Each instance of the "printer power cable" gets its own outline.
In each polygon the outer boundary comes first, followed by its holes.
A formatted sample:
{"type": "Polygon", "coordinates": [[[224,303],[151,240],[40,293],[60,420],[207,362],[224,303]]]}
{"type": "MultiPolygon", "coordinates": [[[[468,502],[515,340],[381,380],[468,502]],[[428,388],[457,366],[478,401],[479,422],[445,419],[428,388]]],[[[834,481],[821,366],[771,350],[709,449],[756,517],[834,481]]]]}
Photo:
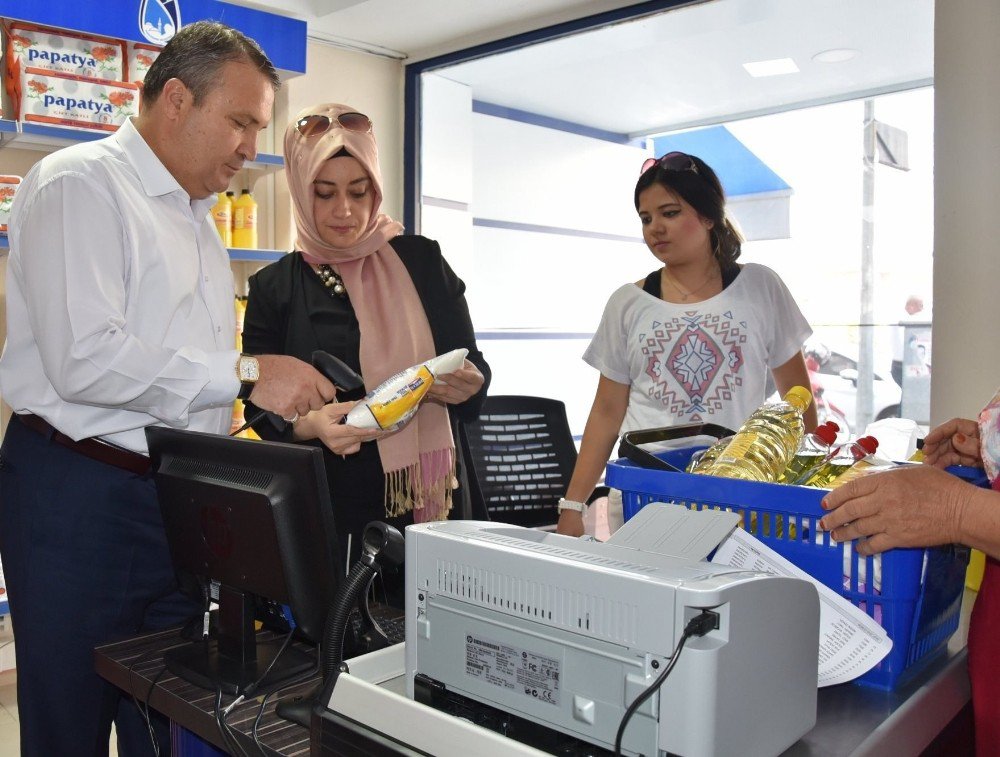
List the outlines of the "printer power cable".
{"type": "Polygon", "coordinates": [[[700,637],[719,627],[719,614],[709,610],[703,610],[700,614],[691,619],[687,624],[671,656],[670,661],[654,682],[641,693],[629,706],[624,713],[615,738],[614,753],[615,757],[621,757],[621,749],[623,737],[628,723],[639,707],[657,691],[662,685],[675,666],[686,642],[690,638],[696,636],[700,637]]]}

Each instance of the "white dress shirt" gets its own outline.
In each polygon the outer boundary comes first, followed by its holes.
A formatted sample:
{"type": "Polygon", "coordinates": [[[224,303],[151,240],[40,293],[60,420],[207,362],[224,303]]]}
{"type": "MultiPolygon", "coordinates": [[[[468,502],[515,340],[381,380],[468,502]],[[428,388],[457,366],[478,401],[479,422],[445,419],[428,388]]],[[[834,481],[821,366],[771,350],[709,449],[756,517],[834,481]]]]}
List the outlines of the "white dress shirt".
{"type": "Polygon", "coordinates": [[[31,169],[17,192],[9,223],[10,249],[6,282],[8,336],[0,361],[0,395],[18,413],[33,412],[73,439],[95,437],[143,453],[147,450],[143,428],[152,424],[219,433],[229,431],[233,401],[240,385],[236,376],[234,283],[228,257],[209,215],[215,197],[192,200],[159,160],[129,120],[114,134],[98,141],[76,144],[45,157],[31,169]]]}

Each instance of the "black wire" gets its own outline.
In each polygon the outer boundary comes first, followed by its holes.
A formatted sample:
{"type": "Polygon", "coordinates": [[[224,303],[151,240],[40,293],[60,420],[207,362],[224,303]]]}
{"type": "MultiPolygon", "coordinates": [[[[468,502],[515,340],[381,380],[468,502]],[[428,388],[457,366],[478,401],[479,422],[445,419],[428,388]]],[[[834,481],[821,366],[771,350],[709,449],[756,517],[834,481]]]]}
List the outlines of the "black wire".
{"type": "Polygon", "coordinates": [[[268,698],[281,692],[286,689],[313,678],[320,671],[320,651],[317,646],[316,653],[316,661],[313,667],[290,680],[284,683],[277,689],[267,694],[262,698],[260,706],[252,728],[252,733],[255,744],[263,756],[267,755],[261,742],[258,729],[261,722],[268,698]]]}
{"type": "MultiPolygon", "coordinates": [[[[129,693],[137,709],[144,717],[153,748],[154,755],[160,756],[159,742],[156,738],[149,714],[148,706],[144,709],[136,693],[133,680],[134,668],[141,662],[145,662],[150,660],[158,653],[154,652],[146,652],[135,659],[129,666],[127,672],[127,677],[129,689],[129,693]]],[[[149,691],[151,691],[156,682],[165,669],[165,665],[153,680],[149,691]]],[[[147,699],[150,693],[147,692],[147,699]]]]}
{"type": "Polygon", "coordinates": [[[621,757],[621,746],[626,726],[631,718],[644,701],[650,697],[661,687],[665,680],[676,664],[685,643],[690,636],[695,635],[686,628],[673,652],[669,663],[655,681],[638,696],[627,709],[620,723],[616,736],[614,748],[615,757],[621,757]]]}
{"type": "Polygon", "coordinates": [[[226,716],[223,711],[221,703],[222,697],[222,691],[221,686],[216,688],[215,707],[215,719],[226,750],[232,754],[250,757],[239,743],[231,727],[225,721],[226,716]]]}

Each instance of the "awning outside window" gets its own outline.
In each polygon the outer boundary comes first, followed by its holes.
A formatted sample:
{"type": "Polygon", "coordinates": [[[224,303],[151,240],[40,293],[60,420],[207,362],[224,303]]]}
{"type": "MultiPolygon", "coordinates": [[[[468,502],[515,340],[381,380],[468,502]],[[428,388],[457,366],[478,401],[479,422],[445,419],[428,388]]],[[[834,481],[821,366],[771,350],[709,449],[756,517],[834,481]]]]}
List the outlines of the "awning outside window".
{"type": "Polygon", "coordinates": [[[715,126],[653,139],[655,156],[660,156],[671,151],[679,151],[698,156],[712,167],[720,178],[727,197],[727,207],[730,214],[737,222],[747,241],[790,238],[789,216],[790,200],[793,189],[753,152],[723,126],[715,126]]]}

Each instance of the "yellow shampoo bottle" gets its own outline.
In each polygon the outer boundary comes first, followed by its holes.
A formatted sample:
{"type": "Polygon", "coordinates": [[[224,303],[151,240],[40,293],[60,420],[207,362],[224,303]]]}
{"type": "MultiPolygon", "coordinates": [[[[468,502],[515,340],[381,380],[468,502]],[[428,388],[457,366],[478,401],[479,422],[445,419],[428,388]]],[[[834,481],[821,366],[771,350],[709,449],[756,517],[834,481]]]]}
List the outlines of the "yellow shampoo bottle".
{"type": "Polygon", "coordinates": [[[225,247],[229,248],[233,246],[232,237],[232,202],[226,193],[219,192],[217,196],[217,202],[212,209],[212,215],[216,228],[225,247]]]}
{"type": "Polygon", "coordinates": [[[233,221],[232,246],[237,248],[256,249],[258,245],[257,232],[257,204],[249,190],[245,188],[234,204],[233,209],[233,221]]]}

